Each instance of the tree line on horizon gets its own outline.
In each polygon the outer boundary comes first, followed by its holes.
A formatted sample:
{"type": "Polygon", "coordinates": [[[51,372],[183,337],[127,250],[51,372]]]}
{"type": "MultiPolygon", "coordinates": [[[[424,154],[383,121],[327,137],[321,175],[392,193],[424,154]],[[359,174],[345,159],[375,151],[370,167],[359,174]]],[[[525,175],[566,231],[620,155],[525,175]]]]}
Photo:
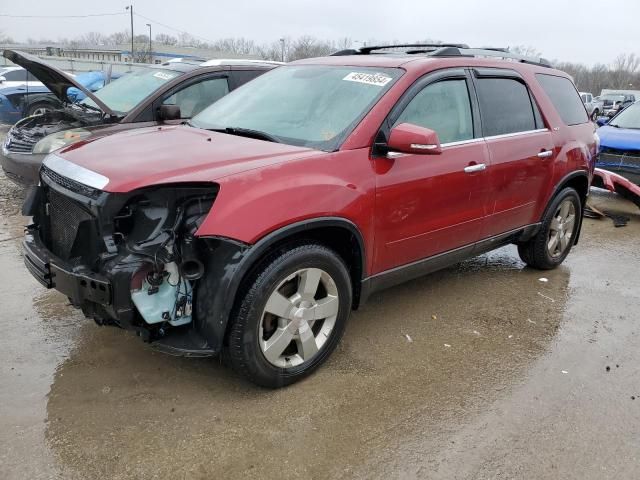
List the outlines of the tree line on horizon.
{"type": "MultiPolygon", "coordinates": [[[[355,42],[349,36],[334,40],[324,40],[306,35],[294,38],[286,37],[271,42],[259,43],[245,37],[225,38],[210,42],[204,41],[185,32],[177,35],[158,33],[153,38],[154,45],[161,45],[209,49],[235,55],[250,55],[266,60],[283,61],[287,62],[307,58],[327,55],[339,50],[361,46],[365,42],[355,42]]],[[[591,67],[581,63],[555,60],[551,62],[555,67],[566,72],[572,76],[579,90],[591,92],[595,95],[599,95],[602,89],[640,90],[640,57],[634,53],[619,54],[610,64],[597,63],[591,67]]],[[[128,44],[131,40],[130,33],[125,30],[107,35],[97,32],[89,32],[73,39],[61,38],[57,40],[28,38],[26,44],[61,45],[69,49],[96,46],[112,47],[128,44]]],[[[140,34],[134,36],[134,42],[138,48],[134,60],[140,62],[148,61],[148,35],[140,34]]],[[[509,48],[512,52],[534,57],[543,57],[535,47],[518,45],[509,48]]],[[[12,39],[0,33],[0,44],[14,43],[12,39]]],[[[388,42],[368,40],[367,44],[376,44],[403,43],[399,41],[388,42]]],[[[435,40],[425,39],[409,43],[442,43],[435,40]]]]}

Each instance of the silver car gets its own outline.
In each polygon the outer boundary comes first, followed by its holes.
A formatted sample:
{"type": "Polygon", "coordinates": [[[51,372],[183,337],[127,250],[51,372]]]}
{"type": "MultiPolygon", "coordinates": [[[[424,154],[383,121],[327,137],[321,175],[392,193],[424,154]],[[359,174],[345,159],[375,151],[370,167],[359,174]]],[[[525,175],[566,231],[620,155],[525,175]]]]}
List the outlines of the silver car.
{"type": "Polygon", "coordinates": [[[597,101],[591,93],[587,92],[579,92],[584,105],[591,119],[594,121],[599,117],[602,111],[601,104],[597,101]]]}

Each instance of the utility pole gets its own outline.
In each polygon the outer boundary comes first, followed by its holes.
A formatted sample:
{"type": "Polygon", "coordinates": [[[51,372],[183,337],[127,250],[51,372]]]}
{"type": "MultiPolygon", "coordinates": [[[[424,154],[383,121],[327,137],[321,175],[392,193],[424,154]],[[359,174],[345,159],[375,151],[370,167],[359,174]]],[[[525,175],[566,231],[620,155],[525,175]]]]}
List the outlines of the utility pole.
{"type": "Polygon", "coordinates": [[[133,63],[134,57],[134,39],[133,18],[133,6],[131,5],[125,8],[125,9],[130,11],[130,15],[131,35],[131,63],[133,63]]]}
{"type": "Polygon", "coordinates": [[[152,63],[152,27],[150,23],[148,23],[145,25],[149,27],[149,63],[152,63]]]}
{"type": "Polygon", "coordinates": [[[285,60],[285,38],[280,38],[281,48],[281,61],[284,62],[285,60]]]}

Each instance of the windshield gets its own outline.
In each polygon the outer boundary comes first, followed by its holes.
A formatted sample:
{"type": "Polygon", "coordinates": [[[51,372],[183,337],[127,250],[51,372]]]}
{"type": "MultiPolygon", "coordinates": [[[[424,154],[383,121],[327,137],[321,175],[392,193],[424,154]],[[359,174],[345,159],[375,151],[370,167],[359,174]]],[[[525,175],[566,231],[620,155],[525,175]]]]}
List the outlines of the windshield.
{"type": "MultiPolygon", "coordinates": [[[[125,114],[135,107],[144,99],[167,82],[183,73],[165,69],[145,69],[130,73],[110,83],[94,94],[113,111],[125,114]]],[[[98,107],[90,98],[86,98],[79,103],[94,107],[98,107]]]]}
{"type": "Polygon", "coordinates": [[[328,151],[334,151],[349,133],[402,73],[400,69],[384,68],[303,65],[280,67],[253,80],[210,106],[192,119],[191,124],[199,128],[212,129],[246,129],[262,132],[280,142],[328,151]]]}
{"type": "Polygon", "coordinates": [[[640,103],[636,103],[631,105],[624,110],[619,113],[609,124],[610,125],[616,127],[632,129],[640,129],[640,103]]]}

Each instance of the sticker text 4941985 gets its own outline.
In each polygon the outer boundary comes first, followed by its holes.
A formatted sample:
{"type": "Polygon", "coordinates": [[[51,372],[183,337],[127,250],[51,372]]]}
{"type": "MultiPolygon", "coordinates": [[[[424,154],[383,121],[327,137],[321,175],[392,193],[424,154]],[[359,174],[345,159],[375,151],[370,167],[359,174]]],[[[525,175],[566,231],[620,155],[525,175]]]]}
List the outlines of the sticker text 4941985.
{"type": "Polygon", "coordinates": [[[386,75],[379,73],[371,73],[355,72],[351,72],[343,78],[343,80],[361,83],[383,87],[393,79],[386,75]]]}

